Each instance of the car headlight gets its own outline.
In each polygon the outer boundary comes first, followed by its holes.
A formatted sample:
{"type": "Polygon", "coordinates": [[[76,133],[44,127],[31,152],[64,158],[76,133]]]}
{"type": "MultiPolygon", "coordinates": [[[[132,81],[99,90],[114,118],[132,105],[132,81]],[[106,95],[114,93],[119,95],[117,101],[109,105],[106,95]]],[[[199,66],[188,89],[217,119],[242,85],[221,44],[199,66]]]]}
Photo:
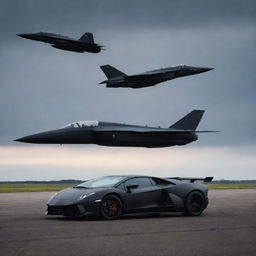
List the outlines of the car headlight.
{"type": "Polygon", "coordinates": [[[92,195],[96,193],[94,192],[91,193],[82,195],[79,197],[79,200],[83,200],[83,199],[92,195]]]}

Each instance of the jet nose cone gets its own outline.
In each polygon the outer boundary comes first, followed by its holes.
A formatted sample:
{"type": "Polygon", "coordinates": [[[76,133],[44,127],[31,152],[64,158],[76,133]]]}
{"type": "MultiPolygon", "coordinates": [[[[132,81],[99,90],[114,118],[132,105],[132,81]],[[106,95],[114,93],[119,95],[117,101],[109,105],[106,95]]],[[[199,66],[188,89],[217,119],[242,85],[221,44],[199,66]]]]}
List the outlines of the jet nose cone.
{"type": "Polygon", "coordinates": [[[190,67],[188,71],[188,74],[186,74],[187,75],[189,74],[190,75],[199,74],[205,72],[207,72],[214,69],[215,68],[205,67],[190,67]]]}
{"type": "Polygon", "coordinates": [[[35,143],[36,139],[35,136],[31,135],[33,136],[28,136],[16,139],[13,141],[28,143],[35,143]]]}
{"type": "Polygon", "coordinates": [[[42,132],[44,133],[40,133],[27,136],[20,138],[19,138],[13,141],[15,141],[29,143],[47,143],[47,141],[48,141],[51,134],[48,133],[50,132],[42,132]]]}
{"type": "Polygon", "coordinates": [[[54,130],[50,131],[34,134],[24,137],[13,140],[15,141],[29,143],[48,144],[62,144],[63,141],[66,141],[63,138],[65,134],[63,134],[62,130],[61,132],[58,130],[54,130]]]}
{"type": "Polygon", "coordinates": [[[26,38],[26,34],[15,34],[18,36],[24,38],[26,38]]]}
{"type": "Polygon", "coordinates": [[[215,68],[206,67],[204,68],[202,68],[202,72],[205,72],[213,70],[215,68]]]}
{"type": "Polygon", "coordinates": [[[22,139],[24,138],[17,138],[19,139],[15,139],[12,141],[22,142],[22,139]]]}
{"type": "Polygon", "coordinates": [[[207,72],[214,69],[215,68],[205,67],[201,67],[197,68],[197,73],[200,73],[207,72]]]}
{"type": "Polygon", "coordinates": [[[33,38],[33,34],[17,34],[17,36],[27,39],[29,39],[33,38]]]}

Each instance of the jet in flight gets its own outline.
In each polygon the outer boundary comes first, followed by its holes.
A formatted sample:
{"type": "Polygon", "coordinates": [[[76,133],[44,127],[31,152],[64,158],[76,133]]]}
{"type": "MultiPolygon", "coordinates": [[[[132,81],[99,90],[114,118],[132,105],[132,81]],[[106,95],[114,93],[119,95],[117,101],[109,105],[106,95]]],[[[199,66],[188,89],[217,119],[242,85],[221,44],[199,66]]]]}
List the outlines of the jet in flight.
{"type": "Polygon", "coordinates": [[[38,33],[16,34],[19,36],[23,38],[39,41],[51,44],[51,46],[58,49],[76,52],[82,53],[85,52],[97,53],[100,52],[103,46],[99,45],[95,43],[94,42],[93,34],[88,32],[85,33],[82,37],[77,40],[69,37],[58,34],[44,32],[40,32],[38,33]]]}
{"type": "Polygon", "coordinates": [[[110,87],[115,88],[119,87],[128,88],[126,87],[133,88],[140,88],[153,86],[159,83],[163,82],[180,77],[197,74],[209,71],[214,68],[200,67],[196,67],[184,65],[180,65],[171,67],[163,68],[142,73],[133,75],[128,75],[118,70],[110,65],[104,65],[100,67],[105,74],[108,79],[99,84],[106,84],[106,87],[110,87]]]}
{"type": "Polygon", "coordinates": [[[203,115],[204,110],[194,110],[168,128],[159,128],[151,127],[108,122],[90,121],[80,121],[69,124],[62,128],[32,135],[17,139],[14,141],[30,143],[51,144],[96,144],[104,146],[138,147],[156,148],[173,146],[178,145],[185,145],[198,139],[197,133],[212,132],[215,131],[197,131],[196,129],[203,115]]]}

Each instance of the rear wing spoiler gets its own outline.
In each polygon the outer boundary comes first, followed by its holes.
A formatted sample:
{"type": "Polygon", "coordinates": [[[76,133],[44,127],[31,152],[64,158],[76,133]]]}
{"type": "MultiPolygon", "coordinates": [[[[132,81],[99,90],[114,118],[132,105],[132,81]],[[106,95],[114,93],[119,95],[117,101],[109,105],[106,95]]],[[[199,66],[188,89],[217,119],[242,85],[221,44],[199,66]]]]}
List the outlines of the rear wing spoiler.
{"type": "Polygon", "coordinates": [[[197,178],[190,177],[170,177],[166,179],[174,179],[184,181],[188,181],[192,183],[194,183],[196,181],[210,182],[212,181],[214,177],[197,178]]]}

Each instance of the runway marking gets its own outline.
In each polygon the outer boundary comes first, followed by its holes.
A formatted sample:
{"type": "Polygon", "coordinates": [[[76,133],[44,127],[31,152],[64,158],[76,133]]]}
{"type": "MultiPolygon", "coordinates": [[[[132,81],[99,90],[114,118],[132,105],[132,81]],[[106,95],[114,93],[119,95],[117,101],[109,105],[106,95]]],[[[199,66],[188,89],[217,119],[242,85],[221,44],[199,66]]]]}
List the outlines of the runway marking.
{"type": "Polygon", "coordinates": [[[247,230],[252,229],[252,230],[256,229],[256,226],[247,226],[249,227],[244,227],[224,228],[206,228],[198,229],[170,230],[162,231],[142,232],[132,232],[128,233],[102,234],[92,234],[84,235],[82,238],[79,234],[79,236],[72,236],[56,237],[52,237],[33,239],[12,240],[1,242],[0,240],[0,244],[20,243],[27,242],[48,241],[57,240],[74,239],[78,238],[82,239],[87,238],[92,238],[96,237],[98,238],[107,237],[136,236],[154,235],[158,234],[177,233],[201,232],[213,231],[228,231],[243,230],[247,230]]]}

